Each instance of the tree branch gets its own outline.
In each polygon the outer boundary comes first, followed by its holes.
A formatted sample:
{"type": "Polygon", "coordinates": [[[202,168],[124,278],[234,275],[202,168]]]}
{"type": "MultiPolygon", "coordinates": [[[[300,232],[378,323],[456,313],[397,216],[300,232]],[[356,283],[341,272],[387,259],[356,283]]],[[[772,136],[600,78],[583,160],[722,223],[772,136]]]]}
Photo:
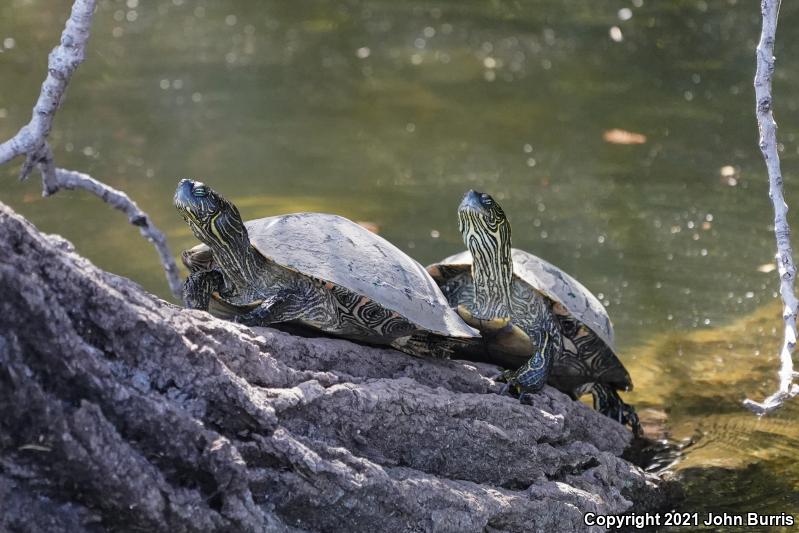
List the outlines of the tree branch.
{"type": "MultiPolygon", "coordinates": [[[[60,105],[72,75],[85,58],[85,48],[89,37],[90,27],[95,6],[95,0],[75,0],[71,13],[61,37],[60,45],[54,48],[48,59],[48,74],[42,85],[41,91],[32,113],[31,121],[26,125],[10,140],[0,144],[0,165],[20,155],[27,155],[20,177],[24,180],[32,170],[51,130],[55,114],[60,105]]],[[[45,194],[50,194],[55,191],[49,189],[45,182],[45,194]]]]}
{"type": "Polygon", "coordinates": [[[762,30],[756,53],[757,68],[754,82],[756,98],[756,113],[760,135],[759,145],[767,167],[769,179],[769,193],[774,209],[774,223],[777,246],[776,261],[780,278],[780,294],[783,302],[784,338],[780,354],[781,366],[779,373],[780,383],[779,390],[765,399],[762,403],[748,399],[743,402],[746,407],[759,415],[767,414],[779,408],[789,399],[799,394],[799,385],[792,383],[795,376],[793,369],[792,354],[797,339],[796,320],[798,303],[794,291],[796,268],[793,260],[790,239],[790,230],[787,219],[788,208],[783,195],[783,181],[777,147],[776,134],[777,126],[772,114],[772,79],[775,67],[775,60],[773,52],[780,4],[780,0],[761,0],[762,30]]]}
{"type": "Polygon", "coordinates": [[[24,181],[37,166],[43,178],[43,196],[49,196],[63,189],[84,189],[94,194],[113,207],[125,213],[132,224],[138,227],[142,235],[152,242],[160,257],[171,291],[177,298],[181,298],[182,286],[177,266],[163,234],[127,195],[85,174],[55,167],[52,151],[47,141],[56,113],[60,106],[72,75],[85,58],[85,52],[96,2],[95,0],[75,0],[70,16],[66,23],[59,45],[53,49],[48,58],[48,75],[43,83],[29,123],[22,127],[16,135],[0,145],[0,164],[4,164],[21,155],[27,156],[20,172],[20,179],[24,181]]]}
{"type": "Polygon", "coordinates": [[[172,292],[178,299],[182,301],[182,284],[177,266],[163,233],[150,222],[149,216],[138,207],[125,193],[104,184],[88,175],[75,171],[58,168],[55,171],[56,180],[60,188],[72,190],[77,189],[83,189],[91,192],[113,207],[125,213],[130,223],[139,228],[141,235],[151,242],[158,253],[172,292]]]}

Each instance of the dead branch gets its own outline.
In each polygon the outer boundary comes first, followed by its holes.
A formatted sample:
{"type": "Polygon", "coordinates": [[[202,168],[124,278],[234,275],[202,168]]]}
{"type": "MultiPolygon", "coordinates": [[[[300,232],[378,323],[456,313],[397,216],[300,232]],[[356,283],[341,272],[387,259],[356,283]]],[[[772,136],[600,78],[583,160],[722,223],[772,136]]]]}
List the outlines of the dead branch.
{"type": "Polygon", "coordinates": [[[783,184],[776,138],[776,125],[772,111],[772,79],[775,67],[775,59],[773,51],[780,4],[780,0],[761,0],[762,28],[760,40],[756,50],[756,73],[754,82],[756,97],[756,113],[759,130],[759,145],[768,170],[769,182],[769,193],[774,209],[774,226],[777,245],[776,262],[780,279],[780,294],[783,302],[784,338],[780,354],[781,366],[779,373],[780,383],[779,390],[765,399],[762,403],[747,399],[743,402],[746,407],[759,415],[767,414],[781,407],[785,401],[799,394],[799,385],[792,383],[795,376],[793,369],[792,353],[796,343],[797,333],[796,329],[797,301],[794,291],[794,284],[796,273],[790,240],[790,230],[787,219],[788,208],[783,195],[783,184]]]}
{"type": "Polygon", "coordinates": [[[72,75],[85,58],[85,51],[96,2],[95,0],[75,0],[71,13],[61,37],[60,44],[53,49],[48,58],[48,74],[42,85],[41,91],[33,110],[30,122],[21,128],[15,136],[0,145],[0,165],[24,154],[26,159],[21,168],[20,179],[25,180],[36,166],[43,178],[43,196],[49,196],[63,189],[82,189],[91,192],[113,207],[128,215],[130,223],[138,227],[142,235],[153,243],[160,257],[171,291],[177,298],[181,298],[181,282],[177,266],[162,232],[152,224],[148,216],[126,194],[82,173],[55,167],[53,155],[47,139],[52,128],[55,115],[61,104],[72,75]]]}

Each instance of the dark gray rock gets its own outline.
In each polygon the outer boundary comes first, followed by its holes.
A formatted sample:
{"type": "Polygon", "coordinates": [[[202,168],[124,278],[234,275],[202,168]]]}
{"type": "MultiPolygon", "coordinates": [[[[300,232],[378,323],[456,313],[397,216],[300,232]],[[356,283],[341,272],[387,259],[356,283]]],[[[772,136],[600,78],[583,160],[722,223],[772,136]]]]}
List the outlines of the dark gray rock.
{"type": "Polygon", "coordinates": [[[438,531],[583,531],[582,513],[623,513],[634,505],[637,512],[668,503],[659,481],[619,458],[630,437],[626,429],[549,387],[535,397],[532,407],[496,394],[495,366],[417,359],[392,350],[367,347],[336,339],[298,337],[270,329],[250,329],[214,319],[206,313],[181,309],[149,294],[130,281],[97,269],[61,238],[45,235],[0,203],[0,519],[1,531],[438,531]]]}

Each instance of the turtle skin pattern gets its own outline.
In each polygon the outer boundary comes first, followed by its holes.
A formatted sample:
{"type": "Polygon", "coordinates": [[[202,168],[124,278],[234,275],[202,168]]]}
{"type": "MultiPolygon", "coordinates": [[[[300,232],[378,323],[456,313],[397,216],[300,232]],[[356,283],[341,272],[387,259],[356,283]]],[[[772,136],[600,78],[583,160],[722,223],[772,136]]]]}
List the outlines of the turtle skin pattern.
{"type": "MultiPolygon", "coordinates": [[[[466,348],[470,359],[479,359],[513,369],[503,374],[504,379],[517,383],[520,388],[516,392],[523,396],[528,390],[536,391],[542,387],[551,369],[552,363],[562,347],[562,335],[558,319],[551,309],[551,302],[526,284],[515,281],[511,286],[511,305],[512,323],[522,329],[530,338],[538,354],[528,359],[517,357],[499,359],[486,350],[482,350],[483,357],[474,357],[475,345],[483,341],[473,341],[463,344],[461,348],[455,348],[456,353],[466,348]]],[[[440,266],[445,281],[440,287],[451,306],[465,305],[469,309],[474,299],[474,288],[471,272],[449,272],[446,266],[440,266]]]]}
{"type": "Polygon", "coordinates": [[[612,351],[600,338],[560,304],[554,303],[553,310],[559,321],[563,335],[563,348],[556,358],[550,382],[559,389],[570,391],[576,396],[589,392],[593,382],[606,383],[616,389],[632,390],[631,378],[612,351]]]}
{"type": "Polygon", "coordinates": [[[411,355],[447,358],[453,354],[453,341],[445,337],[418,331],[417,326],[398,314],[372,300],[329,282],[310,277],[298,278],[303,289],[300,293],[293,292],[282,301],[269,308],[269,313],[252,313],[250,308],[236,303],[243,300],[226,281],[222,272],[216,268],[211,250],[185,250],[181,257],[190,274],[184,284],[184,300],[190,308],[209,310],[220,318],[231,319],[247,325],[266,326],[288,321],[350,338],[361,338],[372,342],[376,334],[391,340],[391,346],[411,355]],[[212,299],[212,293],[217,293],[217,297],[212,299]]]}
{"type": "MultiPolygon", "coordinates": [[[[638,418],[633,407],[624,402],[615,390],[631,390],[632,384],[630,376],[607,345],[595,334],[561,305],[548,299],[525,282],[515,277],[511,287],[511,302],[513,321],[527,333],[537,346],[546,346],[545,356],[551,362],[547,382],[576,400],[584,394],[592,393],[594,408],[603,414],[625,425],[629,424],[634,434],[639,437],[642,433],[638,418]]],[[[474,289],[471,274],[457,267],[438,265],[442,292],[453,307],[462,304],[468,305],[474,298],[474,289]]],[[[503,374],[504,378],[524,376],[530,370],[530,361],[515,359],[499,360],[484,351],[481,360],[514,369],[503,374]]]]}
{"type": "Polygon", "coordinates": [[[331,333],[348,336],[373,338],[376,334],[391,339],[410,335],[418,328],[403,317],[372,300],[329,282],[308,277],[296,276],[290,291],[277,291],[269,297],[275,302],[266,309],[262,306],[254,310],[249,306],[243,306],[238,303],[251,300],[249,296],[242,297],[224,286],[223,275],[217,270],[195,272],[189,276],[183,286],[187,302],[197,302],[197,307],[206,309],[212,292],[218,293],[217,298],[235,309],[235,321],[252,326],[266,326],[274,323],[295,321],[331,333]],[[211,282],[197,283],[200,277],[204,279],[212,278],[211,282]]]}

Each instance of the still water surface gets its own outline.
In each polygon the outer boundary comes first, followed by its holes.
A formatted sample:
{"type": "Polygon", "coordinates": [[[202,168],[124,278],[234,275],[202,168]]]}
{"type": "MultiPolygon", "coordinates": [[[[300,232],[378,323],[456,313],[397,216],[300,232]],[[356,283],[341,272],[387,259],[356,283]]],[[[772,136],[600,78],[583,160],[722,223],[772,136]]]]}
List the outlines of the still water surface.
{"type": "MultiPolygon", "coordinates": [[[[304,1],[100,0],[86,64],[76,74],[52,136],[59,166],[82,170],[128,192],[167,234],[175,251],[195,243],[170,202],[178,177],[197,177],[224,192],[248,218],[305,210],[325,211],[375,223],[383,235],[424,264],[462,249],[454,209],[468,187],[488,191],[501,201],[514,227],[514,244],[549,259],[577,277],[602,299],[615,323],[619,347],[638,389],[628,396],[650,420],[660,419],[673,439],[696,439],[677,466],[687,483],[686,511],[793,511],[799,509],[799,403],[761,421],[741,409],[740,400],[747,395],[760,398],[773,388],[780,326],[776,274],[761,272],[773,255],[773,235],[764,166],[757,148],[753,104],[753,51],[759,32],[758,3],[731,0],[531,2],[496,1],[304,1]],[[635,135],[609,135],[615,128],[635,135]]],[[[0,167],[0,198],[47,231],[61,233],[101,267],[132,278],[163,297],[169,294],[153,250],[121,216],[86,194],[65,192],[42,201],[37,182],[16,183],[16,168],[0,167]]],[[[6,0],[0,4],[0,135],[5,139],[28,119],[53,45],[68,12],[67,2],[6,0]]],[[[799,206],[799,186],[794,181],[799,158],[799,6],[782,5],[777,50],[776,107],[789,204],[799,206]]]]}

